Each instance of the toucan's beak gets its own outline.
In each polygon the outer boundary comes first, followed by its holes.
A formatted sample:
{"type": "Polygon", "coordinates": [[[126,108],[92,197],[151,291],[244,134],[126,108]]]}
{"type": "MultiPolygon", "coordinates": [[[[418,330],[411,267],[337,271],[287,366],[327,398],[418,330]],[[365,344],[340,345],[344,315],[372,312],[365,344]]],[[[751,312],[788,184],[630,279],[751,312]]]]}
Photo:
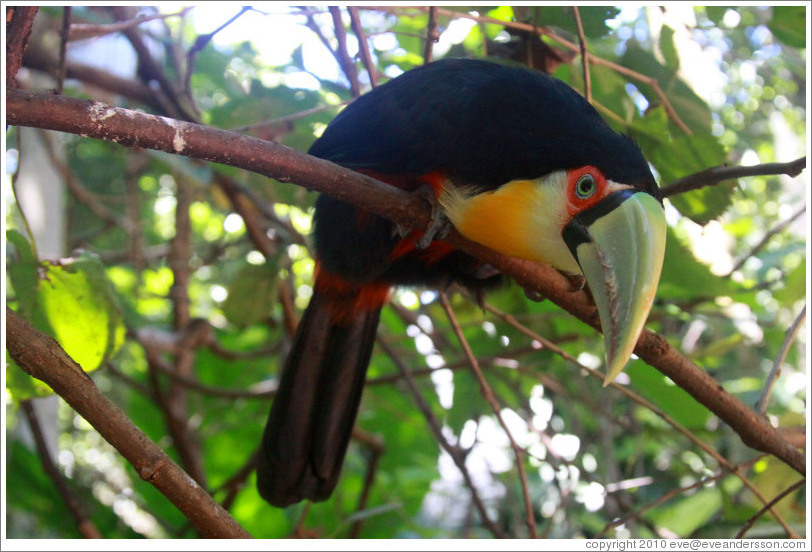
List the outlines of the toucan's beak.
{"type": "Polygon", "coordinates": [[[573,217],[562,233],[563,238],[581,268],[595,301],[604,335],[607,373],[604,385],[608,385],[620,372],[629,360],[652,305],[660,276],[665,250],[666,228],[664,209],[658,200],[648,193],[629,189],[611,193],[599,203],[573,217]]]}

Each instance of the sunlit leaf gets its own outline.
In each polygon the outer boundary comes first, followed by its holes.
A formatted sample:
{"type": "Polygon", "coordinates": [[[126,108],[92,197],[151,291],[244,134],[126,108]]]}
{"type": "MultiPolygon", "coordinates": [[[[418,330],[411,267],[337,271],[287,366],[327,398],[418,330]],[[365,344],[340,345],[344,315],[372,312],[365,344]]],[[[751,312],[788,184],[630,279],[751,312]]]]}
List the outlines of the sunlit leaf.
{"type": "Polygon", "coordinates": [[[43,310],[49,321],[54,337],[71,357],[86,371],[92,371],[99,367],[104,360],[111,357],[123,343],[124,329],[121,313],[103,267],[98,258],[86,253],[79,257],[58,263],[44,262],[42,275],[39,285],[39,294],[43,310]]]}

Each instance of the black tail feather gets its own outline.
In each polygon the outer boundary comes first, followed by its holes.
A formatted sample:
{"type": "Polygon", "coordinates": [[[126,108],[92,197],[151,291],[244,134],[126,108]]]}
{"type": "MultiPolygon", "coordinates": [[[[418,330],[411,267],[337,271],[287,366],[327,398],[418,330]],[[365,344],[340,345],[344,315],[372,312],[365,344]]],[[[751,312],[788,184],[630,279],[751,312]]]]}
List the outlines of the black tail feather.
{"type": "Polygon", "coordinates": [[[301,321],[291,350],[284,367],[281,379],[262,438],[257,470],[259,493],[272,505],[283,507],[305,499],[320,501],[329,497],[337,482],[360,402],[363,386],[379,320],[380,309],[364,311],[335,323],[335,305],[329,296],[314,293],[301,321]]]}

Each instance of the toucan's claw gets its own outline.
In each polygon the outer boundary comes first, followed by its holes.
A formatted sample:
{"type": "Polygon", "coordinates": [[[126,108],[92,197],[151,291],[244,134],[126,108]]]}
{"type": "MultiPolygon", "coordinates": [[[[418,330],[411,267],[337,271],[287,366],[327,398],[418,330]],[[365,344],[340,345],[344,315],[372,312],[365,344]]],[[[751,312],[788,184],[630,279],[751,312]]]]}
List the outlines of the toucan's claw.
{"type": "Polygon", "coordinates": [[[433,240],[443,238],[447,235],[451,228],[452,224],[443,211],[433,188],[429,185],[422,185],[414,193],[425,200],[431,206],[430,222],[419,238],[415,242],[416,249],[424,249],[428,248],[433,240]]]}
{"type": "Polygon", "coordinates": [[[529,287],[524,287],[524,293],[526,297],[532,301],[537,302],[541,302],[548,298],[544,294],[537,290],[529,287]]]}
{"type": "Polygon", "coordinates": [[[572,274],[564,272],[560,272],[568,281],[570,286],[569,291],[573,293],[584,290],[586,287],[586,278],[581,274],[572,274]]]}

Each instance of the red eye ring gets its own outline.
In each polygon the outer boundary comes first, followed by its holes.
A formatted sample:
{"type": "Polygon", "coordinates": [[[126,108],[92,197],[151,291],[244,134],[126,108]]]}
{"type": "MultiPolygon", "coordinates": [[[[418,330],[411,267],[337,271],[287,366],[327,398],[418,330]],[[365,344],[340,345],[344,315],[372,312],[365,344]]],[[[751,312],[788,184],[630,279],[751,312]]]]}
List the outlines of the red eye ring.
{"type": "Polygon", "coordinates": [[[572,216],[582,211],[591,207],[601,200],[606,195],[607,183],[606,179],[601,171],[595,167],[591,166],[584,166],[567,172],[567,207],[568,213],[572,216]]]}

